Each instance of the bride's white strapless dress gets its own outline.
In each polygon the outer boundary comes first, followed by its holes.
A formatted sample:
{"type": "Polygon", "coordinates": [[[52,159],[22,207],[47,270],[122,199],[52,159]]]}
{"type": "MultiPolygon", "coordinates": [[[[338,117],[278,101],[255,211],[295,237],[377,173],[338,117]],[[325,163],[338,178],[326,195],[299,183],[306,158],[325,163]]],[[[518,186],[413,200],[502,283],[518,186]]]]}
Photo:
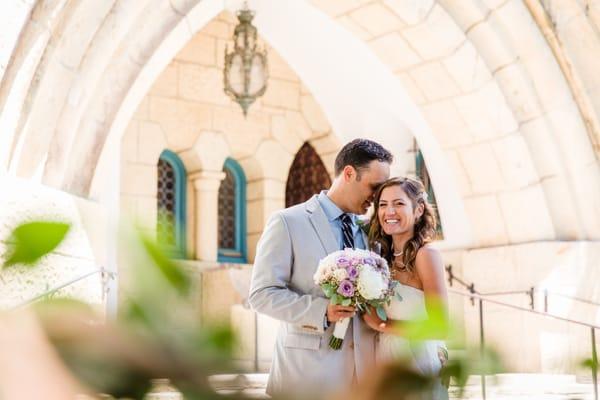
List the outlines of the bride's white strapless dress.
{"type": "MultiPolygon", "coordinates": [[[[440,340],[428,340],[412,343],[399,335],[381,333],[379,337],[376,356],[379,363],[402,360],[417,371],[425,375],[438,377],[442,366],[438,353],[438,347],[446,347],[444,342],[440,340]]],[[[394,297],[389,305],[385,307],[386,315],[393,320],[413,320],[426,318],[427,315],[424,292],[414,287],[398,283],[395,289],[396,293],[400,295],[402,300],[394,297]]],[[[446,388],[442,386],[441,381],[436,384],[434,400],[448,399],[448,394],[446,388]]]]}

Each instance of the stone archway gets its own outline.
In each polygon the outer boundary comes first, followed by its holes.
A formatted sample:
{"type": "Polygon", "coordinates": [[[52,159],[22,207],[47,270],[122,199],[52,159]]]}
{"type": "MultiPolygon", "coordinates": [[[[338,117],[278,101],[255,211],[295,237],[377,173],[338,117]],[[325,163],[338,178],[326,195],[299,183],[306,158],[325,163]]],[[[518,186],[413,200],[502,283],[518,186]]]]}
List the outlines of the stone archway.
{"type": "MultiPolygon", "coordinates": [[[[405,92],[401,84],[372,53],[357,39],[303,2],[291,2],[283,8],[271,4],[255,3],[258,11],[256,22],[265,39],[279,51],[313,93],[317,103],[308,102],[301,105],[305,110],[321,106],[335,133],[343,141],[366,134],[370,137],[381,142],[397,154],[401,154],[411,147],[413,134],[417,136],[425,154],[430,160],[428,164],[433,181],[438,182],[440,195],[439,206],[449,228],[448,237],[454,247],[468,242],[470,236],[462,204],[452,174],[452,169],[446,167],[445,157],[416,106],[405,92]],[[311,21],[311,31],[327,38],[330,45],[311,50],[309,37],[305,37],[306,41],[300,43],[292,36],[280,33],[294,24],[292,16],[303,15],[303,21],[311,21]],[[348,80],[365,73],[376,78],[374,82],[356,81],[356,85],[347,85],[348,80]],[[317,68],[310,63],[311,59],[322,59],[324,64],[333,66],[325,70],[317,68]],[[340,105],[341,97],[347,100],[340,105]],[[326,49],[338,49],[332,53],[326,49]],[[353,68],[341,67],[352,64],[353,68]],[[288,19],[281,17],[287,15],[288,19]]],[[[144,68],[126,96],[126,100],[114,120],[107,143],[112,143],[127,115],[132,115],[134,107],[152,82],[144,68]]],[[[179,34],[180,45],[169,44],[168,48],[156,51],[155,56],[161,55],[160,61],[150,62],[147,68],[157,73],[156,65],[164,65],[170,58],[165,53],[172,53],[183,45],[185,38],[179,34]]],[[[198,21],[194,21],[194,31],[202,28],[198,21]]],[[[209,7],[210,2],[206,1],[196,7],[209,7]]],[[[219,8],[213,4],[211,9],[214,13],[219,8]]],[[[75,185],[75,175],[68,179],[75,185]]],[[[99,172],[104,168],[100,159],[99,172]]],[[[110,145],[103,147],[109,150],[110,145]]]]}
{"type": "MultiPolygon", "coordinates": [[[[596,237],[596,229],[584,215],[596,215],[592,205],[598,197],[598,164],[585,139],[581,119],[573,109],[548,109],[532,114],[540,101],[545,108],[553,98],[566,98],[560,85],[540,85],[537,80],[540,65],[555,65],[553,58],[531,58],[531,62],[512,65],[515,59],[522,59],[528,45],[539,45],[547,55],[548,50],[525,8],[517,2],[465,3],[460,6],[453,2],[423,2],[425,12],[404,9],[408,3],[389,1],[357,3],[349,10],[334,10],[345,5],[316,1],[312,4],[339,18],[336,22],[354,32],[351,36],[313,7],[303,2],[289,1],[289,11],[324,35],[337,57],[350,48],[357,57],[342,65],[352,68],[339,68],[339,64],[329,64],[336,72],[344,71],[339,78],[354,85],[349,93],[340,84],[328,90],[308,61],[321,53],[299,52],[312,33],[298,29],[296,39],[281,34],[281,21],[285,21],[285,11],[262,0],[252,3],[260,12],[256,22],[266,39],[271,42],[300,74],[342,140],[373,130],[401,152],[410,133],[416,136],[423,151],[440,198],[440,208],[448,226],[464,226],[467,219],[463,204],[472,212],[500,213],[499,201],[506,208],[518,203],[546,203],[551,225],[559,231],[542,237],[596,237]],[[463,31],[471,46],[461,46],[455,56],[473,54],[487,66],[501,91],[489,90],[490,104],[500,104],[506,99],[521,131],[491,148],[471,148],[463,154],[438,149],[442,138],[428,131],[432,120],[420,118],[419,108],[402,96],[406,88],[415,100],[419,93],[411,74],[396,74],[393,83],[389,73],[390,60],[375,51],[389,43],[398,43],[398,49],[402,49],[398,36],[388,35],[397,19],[402,19],[412,31],[412,39],[424,43],[433,38],[426,26],[440,16],[441,35],[453,33],[452,23],[463,31]],[[540,182],[535,189],[517,191],[509,186],[501,197],[489,202],[485,191],[474,196],[457,193],[464,180],[478,179],[478,160],[494,152],[516,149],[526,163],[534,163],[540,182]],[[574,156],[556,156],[565,146],[565,131],[577,131],[574,156]],[[516,22],[527,35],[520,42],[506,30],[506,21],[516,22]],[[364,88],[364,82],[353,82],[366,70],[376,78],[369,82],[374,88],[364,88]],[[379,22],[375,30],[365,22],[369,15],[379,22]],[[547,89],[553,90],[557,96],[543,96],[547,89]],[[543,135],[552,131],[553,144],[543,135]],[[336,98],[350,99],[347,103],[336,102],[336,98]],[[559,204],[573,204],[568,211],[559,204]]],[[[2,137],[3,149],[10,149],[11,171],[86,196],[96,196],[103,184],[93,184],[94,170],[99,183],[107,172],[106,163],[98,162],[102,149],[114,149],[118,140],[106,133],[111,130],[120,134],[143,93],[172,56],[196,31],[226,6],[222,1],[181,1],[168,3],[137,2],[126,6],[117,1],[89,6],[56,2],[46,8],[36,5],[34,19],[48,23],[49,31],[40,31],[33,22],[25,24],[15,51],[3,73],[1,101],[23,111],[16,122],[3,112],[2,126],[10,128],[2,137]],[[77,19],[90,21],[83,30],[77,31],[77,19]],[[66,42],[68,32],[77,32],[78,41],[66,42]]],[[[593,75],[583,74],[590,63],[574,45],[572,31],[565,31],[562,37],[571,39],[565,47],[574,69],[590,86],[595,82],[593,75]]],[[[555,18],[559,9],[583,21],[587,30],[597,28],[597,15],[590,11],[589,19],[576,2],[566,2],[547,11],[555,18]]],[[[497,173],[519,178],[518,158],[496,168],[497,173]]],[[[511,228],[504,242],[524,240],[519,229],[511,228]]],[[[465,230],[456,228],[457,243],[470,237],[465,230]]],[[[569,20],[556,18],[559,27],[569,28],[569,20]]],[[[553,68],[552,81],[561,81],[560,72],[553,68]]],[[[433,53],[434,48],[420,45],[421,53],[433,53]]],[[[453,120],[447,120],[439,125],[452,128],[453,120]]],[[[229,2],[227,6],[234,10],[240,2],[229,2]]],[[[589,92],[591,105],[596,101],[596,94],[589,92]]],[[[427,112],[436,115],[436,107],[428,107],[427,112]]],[[[474,97],[465,105],[478,103],[474,97]]],[[[285,27],[299,29],[292,22],[285,27]]],[[[474,118],[466,121],[470,125],[478,120],[474,118]]]]}

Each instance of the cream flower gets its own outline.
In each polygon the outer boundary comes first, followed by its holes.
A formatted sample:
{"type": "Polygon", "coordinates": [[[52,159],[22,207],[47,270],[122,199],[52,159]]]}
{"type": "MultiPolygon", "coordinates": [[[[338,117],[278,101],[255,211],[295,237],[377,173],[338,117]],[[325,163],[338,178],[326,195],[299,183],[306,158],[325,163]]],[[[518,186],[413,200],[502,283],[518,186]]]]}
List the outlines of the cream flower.
{"type": "Polygon", "coordinates": [[[374,267],[370,265],[363,265],[360,272],[357,282],[357,288],[361,296],[368,300],[380,299],[384,296],[388,288],[389,283],[383,274],[374,267]]]}

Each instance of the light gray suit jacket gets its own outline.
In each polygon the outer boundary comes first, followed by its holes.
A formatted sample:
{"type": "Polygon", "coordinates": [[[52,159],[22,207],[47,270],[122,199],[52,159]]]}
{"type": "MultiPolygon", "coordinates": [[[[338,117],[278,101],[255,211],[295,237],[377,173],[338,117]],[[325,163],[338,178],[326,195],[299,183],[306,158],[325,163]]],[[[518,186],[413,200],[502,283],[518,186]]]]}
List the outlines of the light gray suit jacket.
{"type": "Polygon", "coordinates": [[[267,389],[268,394],[296,391],[308,392],[313,391],[322,395],[338,390],[351,383],[354,377],[359,380],[365,376],[374,363],[375,353],[375,332],[366,326],[359,315],[355,316],[346,334],[342,349],[334,350],[327,346],[333,330],[333,323],[328,329],[324,329],[326,310],[329,300],[325,298],[321,288],[314,283],[313,276],[320,260],[330,253],[339,250],[338,244],[327,218],[315,195],[306,202],[278,212],[271,216],[258,244],[252,275],[249,301],[254,310],[282,321],[277,337],[267,389]]]}

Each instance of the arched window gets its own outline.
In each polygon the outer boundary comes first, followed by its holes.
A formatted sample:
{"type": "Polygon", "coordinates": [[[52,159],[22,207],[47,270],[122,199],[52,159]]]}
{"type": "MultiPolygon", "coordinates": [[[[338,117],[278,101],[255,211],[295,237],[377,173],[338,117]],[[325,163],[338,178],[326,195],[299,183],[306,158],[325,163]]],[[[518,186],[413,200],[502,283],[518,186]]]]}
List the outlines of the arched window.
{"type": "Polygon", "coordinates": [[[297,153],[289,171],[286,187],[286,207],[301,203],[305,201],[322,190],[329,188],[331,184],[331,179],[320,157],[310,144],[306,141],[297,153]]]}
{"type": "Polygon", "coordinates": [[[171,256],[183,259],[186,255],[186,172],[183,164],[179,157],[173,152],[169,150],[164,150],[159,157],[158,166],[157,193],[157,241],[167,252],[171,256]]]}
{"type": "Polygon", "coordinates": [[[417,147],[416,152],[416,175],[421,181],[424,185],[428,196],[429,203],[433,205],[435,211],[437,223],[437,239],[443,239],[443,231],[441,221],[438,210],[435,196],[434,192],[424,159],[422,152],[417,147]]]}
{"type": "Polygon", "coordinates": [[[241,167],[235,160],[228,158],[224,163],[223,171],[226,175],[219,188],[218,199],[218,221],[219,225],[218,236],[218,261],[222,262],[243,263],[247,262],[246,229],[246,180],[245,175],[241,167]]]}

